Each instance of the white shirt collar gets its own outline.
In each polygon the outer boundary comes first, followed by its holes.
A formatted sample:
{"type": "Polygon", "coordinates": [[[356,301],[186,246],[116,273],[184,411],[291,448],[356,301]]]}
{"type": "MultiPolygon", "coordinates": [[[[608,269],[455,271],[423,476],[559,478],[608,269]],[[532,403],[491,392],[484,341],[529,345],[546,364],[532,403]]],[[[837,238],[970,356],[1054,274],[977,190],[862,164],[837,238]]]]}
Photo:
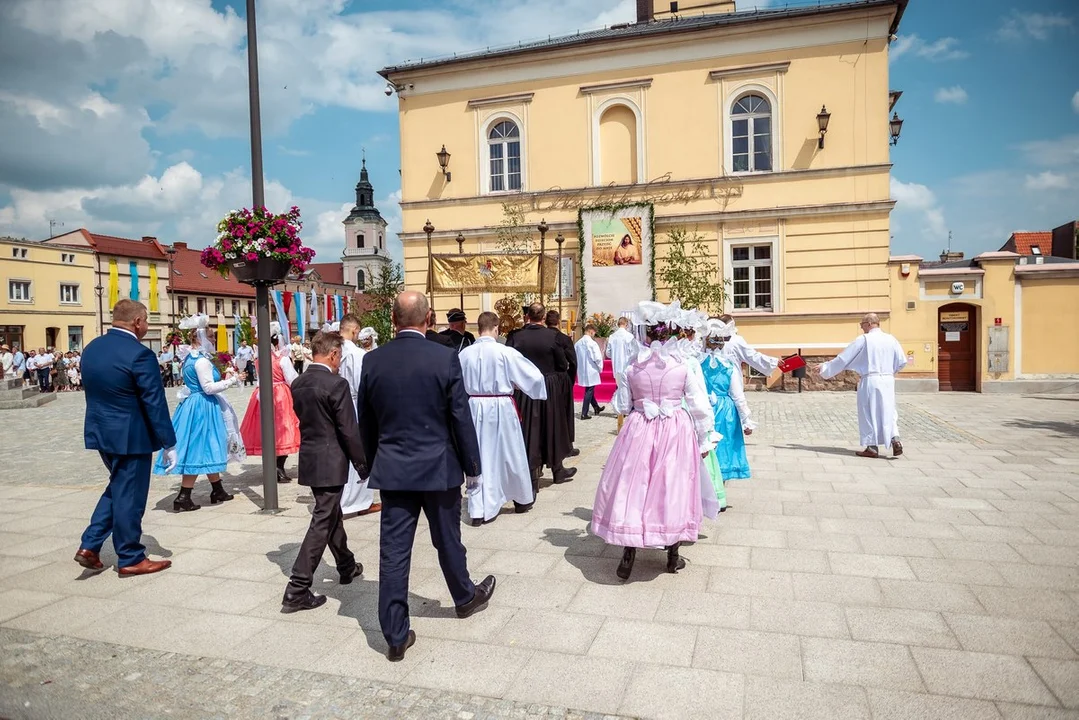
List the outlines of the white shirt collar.
{"type": "Polygon", "coordinates": [[[404,329],[397,332],[398,335],[409,333],[417,335],[426,338],[426,334],[417,330],[408,329],[404,329]]]}
{"type": "Polygon", "coordinates": [[[125,333],[138,340],[137,334],[136,336],[134,332],[132,332],[123,328],[115,327],[115,325],[112,329],[120,332],[125,333]]]}
{"type": "Polygon", "coordinates": [[[336,374],[332,368],[325,364],[312,361],[309,365],[314,366],[322,367],[329,371],[332,374],[336,374]]]}
{"type": "Polygon", "coordinates": [[[485,342],[492,342],[497,343],[496,338],[489,336],[481,336],[476,339],[476,343],[485,342]]]}

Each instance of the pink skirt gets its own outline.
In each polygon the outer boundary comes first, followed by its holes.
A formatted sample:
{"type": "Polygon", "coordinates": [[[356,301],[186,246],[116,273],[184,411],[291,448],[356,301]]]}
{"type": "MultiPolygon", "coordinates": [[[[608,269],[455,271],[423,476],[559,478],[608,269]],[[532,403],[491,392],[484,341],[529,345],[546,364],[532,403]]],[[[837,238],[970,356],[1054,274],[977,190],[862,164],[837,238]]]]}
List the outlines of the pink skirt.
{"type": "Polygon", "coordinates": [[[593,533],[610,544],[626,547],[665,547],[680,541],[696,541],[702,519],[701,462],[697,440],[688,414],[679,408],[671,417],[660,416],[649,421],[642,412],[634,412],[627,419],[615,442],[601,477],[594,506],[591,528],[593,533]]]}

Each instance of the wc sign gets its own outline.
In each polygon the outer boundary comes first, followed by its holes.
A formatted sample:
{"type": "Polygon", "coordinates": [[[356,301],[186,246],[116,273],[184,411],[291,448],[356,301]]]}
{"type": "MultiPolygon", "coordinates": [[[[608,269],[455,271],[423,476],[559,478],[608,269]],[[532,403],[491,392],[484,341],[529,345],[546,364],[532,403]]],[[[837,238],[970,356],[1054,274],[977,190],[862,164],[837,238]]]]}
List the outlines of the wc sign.
{"type": "Polygon", "coordinates": [[[951,289],[952,294],[962,294],[965,289],[965,284],[960,281],[952,282],[951,289]]]}

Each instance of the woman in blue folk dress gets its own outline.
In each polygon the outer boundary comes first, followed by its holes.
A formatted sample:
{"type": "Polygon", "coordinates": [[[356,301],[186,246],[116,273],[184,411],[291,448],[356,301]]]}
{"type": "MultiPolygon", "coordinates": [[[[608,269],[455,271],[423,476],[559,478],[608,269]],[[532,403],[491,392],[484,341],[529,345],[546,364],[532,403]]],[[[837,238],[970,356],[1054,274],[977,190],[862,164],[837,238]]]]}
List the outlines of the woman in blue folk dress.
{"type": "Polygon", "coordinates": [[[717,494],[723,494],[722,482],[735,479],[749,479],[751,474],[746,452],[744,436],[750,436],[757,425],[751,419],[744,393],[744,382],[740,368],[723,356],[723,343],[730,335],[730,326],[717,319],[710,319],[705,326],[705,352],[701,360],[701,367],[714,416],[715,430],[725,438],[715,449],[722,480],[718,482],[717,494]]]}
{"type": "Polygon", "coordinates": [[[159,457],[154,469],[157,474],[182,474],[181,488],[173,504],[174,512],[194,511],[202,507],[191,500],[191,493],[198,475],[206,474],[211,484],[210,504],[228,501],[234,497],[222,488],[220,473],[225,470],[230,459],[243,460],[242,444],[238,447],[238,425],[231,407],[219,393],[239,383],[239,377],[232,373],[223,379],[211,360],[214,350],[206,332],[209,317],[202,315],[181,321],[180,329],[198,329],[198,338],[181,364],[181,376],[184,387],[180,390],[181,401],[172,418],[176,436],[177,465],[170,473],[166,472],[163,456],[159,457]]]}

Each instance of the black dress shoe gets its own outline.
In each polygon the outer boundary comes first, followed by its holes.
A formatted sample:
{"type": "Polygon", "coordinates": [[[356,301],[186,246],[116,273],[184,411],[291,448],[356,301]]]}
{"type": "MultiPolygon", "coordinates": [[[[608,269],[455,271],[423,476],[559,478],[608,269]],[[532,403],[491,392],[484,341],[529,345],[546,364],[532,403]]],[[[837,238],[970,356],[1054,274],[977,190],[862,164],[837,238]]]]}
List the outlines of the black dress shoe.
{"type": "Polygon", "coordinates": [[[414,645],[416,641],[416,635],[414,631],[409,630],[405,643],[398,646],[390,646],[387,655],[387,659],[391,662],[398,662],[404,659],[405,653],[408,649],[414,645]]]}
{"type": "Polygon", "coordinates": [[[489,575],[482,582],[477,585],[473,599],[466,603],[456,607],[456,613],[458,618],[464,619],[469,617],[487,605],[495,589],[496,581],[494,575],[489,575]]]}
{"type": "Polygon", "coordinates": [[[483,522],[483,518],[470,518],[470,525],[473,527],[478,527],[482,526],[483,522]]]}
{"type": "Polygon", "coordinates": [[[579,448],[572,448],[570,452],[569,457],[575,457],[580,456],[581,452],[579,448]]]}
{"type": "Polygon", "coordinates": [[[591,416],[586,415],[582,415],[581,417],[580,415],[580,420],[587,420],[591,419],[591,416]]]}
{"type": "Polygon", "coordinates": [[[606,410],[606,406],[599,406],[599,408],[595,411],[595,415],[599,415],[606,410]]]}
{"type": "Polygon", "coordinates": [[[554,484],[560,484],[571,481],[577,472],[577,468],[567,468],[569,469],[564,469],[560,472],[556,472],[553,480],[554,484]]]}
{"type": "Polygon", "coordinates": [[[616,571],[617,576],[624,580],[629,579],[635,562],[636,548],[628,547],[624,549],[623,556],[616,571]]]}
{"type": "Polygon", "coordinates": [[[282,484],[291,483],[291,478],[286,474],[284,470],[279,468],[277,471],[277,482],[282,484]]]}
{"type": "Polygon", "coordinates": [[[514,507],[515,513],[519,514],[523,514],[529,512],[533,507],[535,501],[527,504],[521,504],[514,501],[514,507]]]}
{"type": "Polygon", "coordinates": [[[306,610],[314,609],[321,606],[326,603],[327,599],[325,596],[316,594],[306,589],[302,595],[291,596],[286,592],[282,602],[282,607],[281,612],[286,614],[306,610]]]}
{"type": "Polygon", "coordinates": [[[351,584],[353,580],[362,576],[363,572],[363,567],[362,563],[356,562],[355,566],[350,570],[344,573],[341,573],[339,579],[339,583],[343,585],[351,584]]]}

